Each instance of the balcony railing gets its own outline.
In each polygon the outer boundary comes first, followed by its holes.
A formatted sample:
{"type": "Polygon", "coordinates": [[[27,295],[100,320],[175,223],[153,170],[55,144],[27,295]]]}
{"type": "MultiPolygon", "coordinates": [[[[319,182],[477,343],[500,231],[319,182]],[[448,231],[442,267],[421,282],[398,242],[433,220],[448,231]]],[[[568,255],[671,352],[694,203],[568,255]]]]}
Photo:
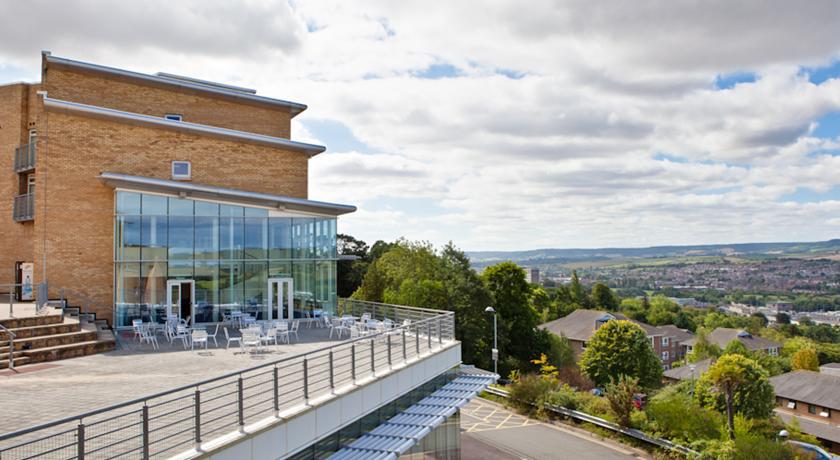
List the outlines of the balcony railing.
{"type": "Polygon", "coordinates": [[[245,426],[298,409],[314,400],[334,393],[339,389],[388,374],[392,368],[447,349],[455,341],[453,312],[348,300],[341,303],[340,311],[361,315],[368,312],[374,319],[397,321],[397,326],[387,331],[339,342],[311,352],[292,356],[214,378],[10,433],[0,434],[0,459],[99,458],[131,458],[154,459],[172,457],[232,433],[241,432],[245,426]]]}
{"type": "Polygon", "coordinates": [[[34,218],[35,197],[34,193],[33,193],[16,196],[14,200],[13,217],[15,221],[19,222],[33,220],[34,218]]]}
{"type": "Polygon", "coordinates": [[[35,169],[36,161],[36,141],[31,142],[20,146],[15,149],[14,170],[19,173],[35,169]]]}

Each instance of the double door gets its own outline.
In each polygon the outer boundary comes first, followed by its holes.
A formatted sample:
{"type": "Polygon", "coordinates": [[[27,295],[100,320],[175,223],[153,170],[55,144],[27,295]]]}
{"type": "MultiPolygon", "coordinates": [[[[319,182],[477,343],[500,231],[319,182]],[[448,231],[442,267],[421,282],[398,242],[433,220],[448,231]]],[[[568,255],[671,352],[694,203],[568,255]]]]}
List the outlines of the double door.
{"type": "Polygon", "coordinates": [[[195,284],[194,280],[167,280],[167,306],[166,311],[167,317],[175,316],[186,321],[191,325],[195,323],[195,305],[194,301],[195,297],[195,284]]]}
{"type": "Polygon", "coordinates": [[[285,319],[290,320],[294,318],[293,289],[293,278],[270,278],[268,281],[268,319],[285,319]]]}

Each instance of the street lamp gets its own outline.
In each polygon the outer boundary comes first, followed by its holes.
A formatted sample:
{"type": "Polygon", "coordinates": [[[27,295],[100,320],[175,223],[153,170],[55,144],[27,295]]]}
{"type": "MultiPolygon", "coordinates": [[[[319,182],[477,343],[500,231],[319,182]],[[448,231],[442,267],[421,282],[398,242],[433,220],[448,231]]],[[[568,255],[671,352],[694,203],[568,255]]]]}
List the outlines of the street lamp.
{"type": "Polygon", "coordinates": [[[492,359],[494,362],[494,373],[498,375],[498,356],[497,333],[497,317],[495,309],[492,306],[488,306],[484,312],[493,314],[494,336],[494,345],[492,351],[492,359]]]}
{"type": "Polygon", "coordinates": [[[689,368],[691,372],[691,395],[693,398],[694,394],[694,388],[695,380],[694,375],[696,367],[695,364],[689,364],[689,368]]]}

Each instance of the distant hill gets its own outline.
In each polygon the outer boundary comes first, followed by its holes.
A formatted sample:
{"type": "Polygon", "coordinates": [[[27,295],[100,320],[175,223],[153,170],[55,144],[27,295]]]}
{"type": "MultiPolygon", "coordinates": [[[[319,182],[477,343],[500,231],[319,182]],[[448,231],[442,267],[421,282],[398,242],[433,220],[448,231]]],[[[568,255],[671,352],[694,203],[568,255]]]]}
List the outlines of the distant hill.
{"type": "Polygon", "coordinates": [[[723,256],[751,258],[788,257],[810,257],[840,254],[840,239],[816,242],[763,243],[727,244],[680,246],[659,246],[643,248],[554,249],[539,249],[523,251],[480,251],[466,252],[475,267],[482,267],[505,261],[512,261],[518,264],[527,266],[560,265],[570,263],[593,262],[603,263],[613,261],[617,263],[630,262],[636,259],[649,259],[686,258],[716,256],[723,256]]]}

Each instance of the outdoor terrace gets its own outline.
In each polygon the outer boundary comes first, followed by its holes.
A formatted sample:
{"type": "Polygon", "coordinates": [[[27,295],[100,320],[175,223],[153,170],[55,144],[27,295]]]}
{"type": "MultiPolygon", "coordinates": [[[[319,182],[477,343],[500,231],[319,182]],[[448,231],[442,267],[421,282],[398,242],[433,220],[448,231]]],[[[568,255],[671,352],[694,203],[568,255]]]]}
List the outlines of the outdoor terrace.
{"type": "Polygon", "coordinates": [[[341,313],[360,317],[366,312],[376,319],[391,319],[398,325],[387,332],[373,332],[355,339],[330,337],[330,329],[301,325],[298,341],[292,338],[291,344],[269,345],[263,352],[241,351],[237,344],[226,350],[223,332],[218,335],[219,349],[211,343],[208,350],[185,351],[180,341],[159,340],[162,347],[156,351],[148,344],[139,344],[130,333],[120,333],[120,347],[112,352],[21,369],[21,374],[0,376],[0,407],[4,407],[0,425],[1,459],[38,458],[170,458],[236,432],[270,417],[289,417],[350,388],[388,375],[393,369],[450,348],[454,343],[454,313],[448,312],[347,300],[340,305],[341,313]]]}

